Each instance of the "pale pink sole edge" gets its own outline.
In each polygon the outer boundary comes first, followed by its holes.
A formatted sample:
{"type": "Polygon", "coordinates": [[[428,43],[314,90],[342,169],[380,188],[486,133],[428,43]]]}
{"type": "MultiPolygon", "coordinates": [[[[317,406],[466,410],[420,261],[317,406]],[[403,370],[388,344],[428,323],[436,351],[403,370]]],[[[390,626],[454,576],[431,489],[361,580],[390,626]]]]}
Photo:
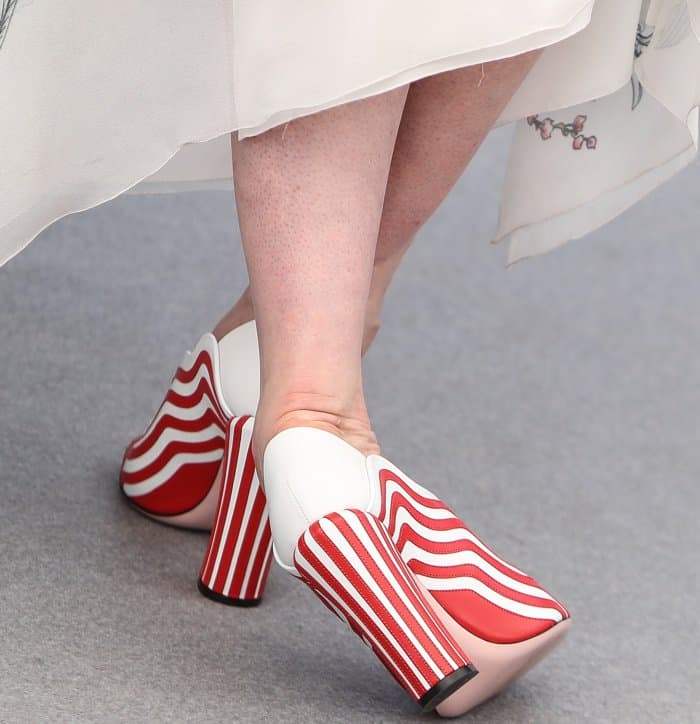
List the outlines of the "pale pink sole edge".
{"type": "Polygon", "coordinates": [[[481,639],[460,626],[442,607],[424,586],[418,582],[424,594],[443,623],[479,671],[477,675],[439,705],[436,710],[441,717],[450,718],[459,716],[482,703],[502,690],[533,667],[564,638],[570,627],[571,619],[566,619],[556,624],[543,633],[525,641],[511,644],[498,644],[481,639]]]}

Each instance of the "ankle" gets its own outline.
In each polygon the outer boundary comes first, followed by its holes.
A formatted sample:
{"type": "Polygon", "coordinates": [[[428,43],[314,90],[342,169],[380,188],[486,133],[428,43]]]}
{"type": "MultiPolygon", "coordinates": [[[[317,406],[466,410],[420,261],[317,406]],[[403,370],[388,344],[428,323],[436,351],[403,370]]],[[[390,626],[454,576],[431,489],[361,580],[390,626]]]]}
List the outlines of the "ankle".
{"type": "MultiPolygon", "coordinates": [[[[219,342],[230,332],[255,318],[253,306],[249,288],[246,289],[237,302],[217,323],[212,332],[219,342]]],[[[375,300],[370,299],[367,310],[362,347],[363,356],[372,344],[380,328],[381,299],[378,305],[375,300]]]]}
{"type": "Polygon", "coordinates": [[[249,287],[247,287],[241,296],[232,308],[221,318],[212,331],[218,342],[227,334],[234,329],[254,319],[254,312],[249,287]]]}
{"type": "Polygon", "coordinates": [[[373,343],[381,326],[380,323],[379,316],[370,316],[368,311],[368,315],[365,324],[361,354],[364,356],[373,343]]]}
{"type": "Polygon", "coordinates": [[[350,405],[341,403],[338,399],[319,394],[307,393],[290,393],[276,400],[274,405],[262,403],[258,408],[253,436],[253,449],[259,476],[262,472],[263,455],[266,445],[275,435],[286,429],[294,427],[310,427],[326,431],[337,436],[358,450],[364,455],[380,454],[380,447],[370,422],[364,403],[350,405]]]}

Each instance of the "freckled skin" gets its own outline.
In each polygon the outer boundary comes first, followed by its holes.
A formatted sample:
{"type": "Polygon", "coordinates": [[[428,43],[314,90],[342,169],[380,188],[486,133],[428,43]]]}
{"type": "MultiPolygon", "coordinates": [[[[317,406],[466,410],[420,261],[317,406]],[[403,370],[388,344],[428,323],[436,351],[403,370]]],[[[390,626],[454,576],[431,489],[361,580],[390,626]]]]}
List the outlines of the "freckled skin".
{"type": "Polygon", "coordinates": [[[401,259],[418,232],[453,187],[499,115],[536,60],[540,50],[525,55],[430,76],[388,92],[305,116],[240,141],[231,134],[236,204],[251,286],[216,326],[213,333],[220,339],[231,329],[255,317],[260,341],[262,371],[260,404],[256,416],[253,447],[259,470],[265,445],[274,434],[290,426],[302,424],[327,429],[367,454],[380,451],[365,405],[361,374],[361,357],[378,331],[383,298],[401,259]]]}

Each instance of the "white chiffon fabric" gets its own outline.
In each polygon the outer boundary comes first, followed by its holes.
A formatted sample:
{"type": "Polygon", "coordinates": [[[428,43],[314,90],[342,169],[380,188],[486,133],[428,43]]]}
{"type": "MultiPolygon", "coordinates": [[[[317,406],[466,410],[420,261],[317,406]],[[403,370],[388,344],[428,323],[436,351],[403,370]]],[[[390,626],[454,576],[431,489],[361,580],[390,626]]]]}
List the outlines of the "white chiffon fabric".
{"type": "Polygon", "coordinates": [[[493,0],[478,4],[461,0],[357,0],[353,3],[306,0],[148,0],[40,2],[36,0],[0,0],[0,267],[22,249],[44,228],[66,214],[90,208],[122,193],[232,187],[229,132],[244,138],[310,113],[386,91],[422,77],[543,47],[544,51],[498,123],[517,122],[495,240],[510,240],[509,262],[543,253],[608,221],[686,165],[697,154],[700,93],[700,0],[493,0]]]}

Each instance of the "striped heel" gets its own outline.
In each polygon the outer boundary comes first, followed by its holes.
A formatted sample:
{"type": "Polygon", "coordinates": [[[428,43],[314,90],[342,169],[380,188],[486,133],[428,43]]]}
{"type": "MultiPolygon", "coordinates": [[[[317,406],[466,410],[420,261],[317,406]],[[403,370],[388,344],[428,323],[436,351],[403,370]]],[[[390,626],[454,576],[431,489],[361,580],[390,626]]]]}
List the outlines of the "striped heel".
{"type": "Polygon", "coordinates": [[[233,417],[229,420],[220,474],[221,481],[215,518],[198,581],[198,588],[203,595],[228,605],[251,606],[259,604],[262,598],[271,563],[272,544],[265,497],[256,474],[251,444],[254,419],[250,416],[233,417]]]}
{"type": "Polygon", "coordinates": [[[313,523],[300,538],[294,554],[295,567],[301,578],[328,608],[349,626],[372,650],[395,679],[426,712],[432,710],[474,677],[477,671],[432,610],[411,572],[402,560],[384,527],[374,516],[360,510],[345,510],[327,515],[313,523]]]}

